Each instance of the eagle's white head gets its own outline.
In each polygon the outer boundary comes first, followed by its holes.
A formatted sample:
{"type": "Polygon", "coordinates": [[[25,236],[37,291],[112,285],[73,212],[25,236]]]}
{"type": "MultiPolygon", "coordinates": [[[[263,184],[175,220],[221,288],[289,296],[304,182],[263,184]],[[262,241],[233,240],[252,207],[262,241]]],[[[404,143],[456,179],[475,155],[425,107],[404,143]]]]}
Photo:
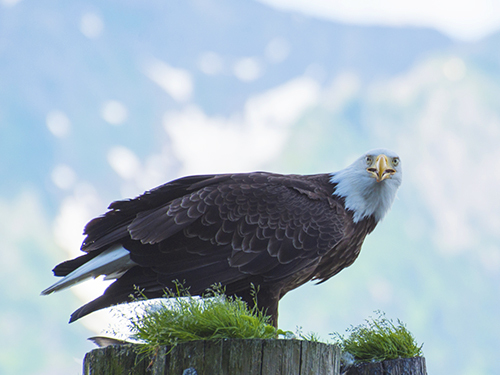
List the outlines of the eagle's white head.
{"type": "Polygon", "coordinates": [[[373,215],[377,223],[383,218],[390,208],[396,196],[397,191],[402,181],[402,168],[401,161],[398,155],[392,151],[385,149],[374,149],[366,153],[349,166],[342,170],[332,174],[330,181],[336,184],[334,195],[342,196],[345,200],[346,207],[354,212],[353,220],[356,222],[373,215]]]}

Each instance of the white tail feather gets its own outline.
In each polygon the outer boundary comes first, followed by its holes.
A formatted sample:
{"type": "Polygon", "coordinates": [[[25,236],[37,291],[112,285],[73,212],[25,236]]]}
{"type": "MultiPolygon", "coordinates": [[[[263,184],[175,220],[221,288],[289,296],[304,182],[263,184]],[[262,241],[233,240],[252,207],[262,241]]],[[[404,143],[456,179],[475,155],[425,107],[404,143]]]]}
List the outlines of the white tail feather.
{"type": "Polygon", "coordinates": [[[106,279],[115,279],[119,277],[136,264],[130,259],[130,252],[122,247],[114,247],[106,250],[94,258],[82,265],[48,288],[41,292],[43,296],[72,286],[91,278],[95,278],[101,275],[106,275],[106,279]]]}

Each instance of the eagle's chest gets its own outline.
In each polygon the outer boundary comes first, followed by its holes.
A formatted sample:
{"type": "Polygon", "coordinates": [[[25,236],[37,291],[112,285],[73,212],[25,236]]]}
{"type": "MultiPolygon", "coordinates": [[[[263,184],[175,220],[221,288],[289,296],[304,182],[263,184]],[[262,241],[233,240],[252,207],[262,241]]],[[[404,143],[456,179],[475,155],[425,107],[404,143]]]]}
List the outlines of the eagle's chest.
{"type": "Polygon", "coordinates": [[[374,228],[376,223],[370,218],[360,222],[353,227],[349,234],[345,236],[328,252],[320,260],[315,270],[313,278],[321,281],[325,281],[338,273],[343,269],[351,265],[356,260],[360,253],[362,245],[368,233],[370,233],[374,228]]]}

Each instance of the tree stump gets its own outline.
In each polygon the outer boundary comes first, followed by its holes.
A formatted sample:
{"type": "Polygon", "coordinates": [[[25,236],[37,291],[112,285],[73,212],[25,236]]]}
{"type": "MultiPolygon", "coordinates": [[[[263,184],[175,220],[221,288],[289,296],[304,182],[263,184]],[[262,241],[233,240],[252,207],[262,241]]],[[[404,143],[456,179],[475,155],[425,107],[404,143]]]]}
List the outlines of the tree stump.
{"type": "Polygon", "coordinates": [[[424,357],[415,357],[413,358],[405,358],[369,363],[362,363],[356,364],[349,368],[345,374],[346,375],[427,375],[426,365],[424,357]]]}
{"type": "Polygon", "coordinates": [[[215,341],[196,341],[180,344],[172,348],[162,348],[154,355],[143,355],[137,354],[137,345],[115,345],[93,350],[85,356],[83,370],[84,375],[203,375],[241,375],[245,374],[260,375],[339,375],[340,361],[340,350],[338,346],[321,343],[298,340],[227,339],[215,341]]]}

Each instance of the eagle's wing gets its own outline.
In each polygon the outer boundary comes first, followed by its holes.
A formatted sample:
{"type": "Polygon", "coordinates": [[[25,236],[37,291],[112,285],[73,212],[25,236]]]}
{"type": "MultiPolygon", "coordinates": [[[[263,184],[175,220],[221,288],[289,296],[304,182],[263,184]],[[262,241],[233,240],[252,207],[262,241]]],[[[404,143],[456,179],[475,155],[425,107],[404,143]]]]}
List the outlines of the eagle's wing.
{"type": "Polygon", "coordinates": [[[289,276],[326,253],[342,238],[347,218],[344,209],[315,183],[296,177],[256,173],[247,175],[235,175],[225,180],[191,186],[186,194],[162,205],[139,213],[127,227],[131,239],[139,242],[145,246],[131,246],[131,259],[142,266],[150,267],[159,274],[159,278],[177,276],[181,279],[198,279],[211,274],[214,281],[229,282],[234,275],[263,275],[267,281],[278,280],[289,276]]]}

